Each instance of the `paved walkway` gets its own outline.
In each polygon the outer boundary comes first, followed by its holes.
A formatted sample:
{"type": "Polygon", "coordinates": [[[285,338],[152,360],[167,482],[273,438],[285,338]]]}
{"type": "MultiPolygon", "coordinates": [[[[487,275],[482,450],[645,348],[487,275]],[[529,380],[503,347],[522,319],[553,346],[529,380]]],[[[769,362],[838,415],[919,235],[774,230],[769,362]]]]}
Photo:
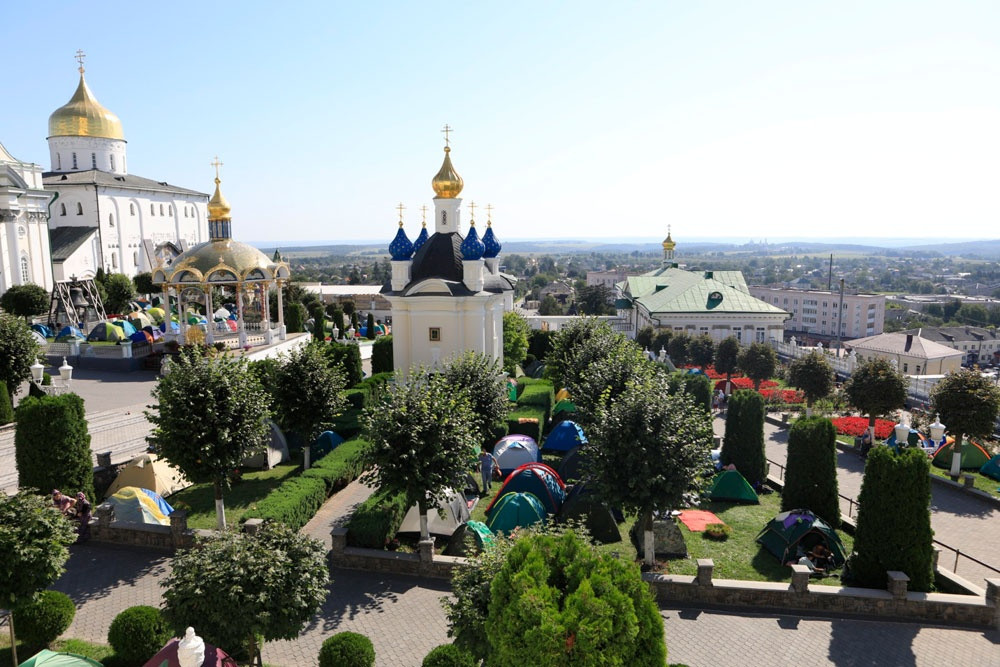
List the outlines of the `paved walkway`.
{"type": "MultiPolygon", "coordinates": [[[[932,481],[931,521],[935,539],[995,567],[1000,567],[1000,509],[989,503],[932,481]]],[[[860,494],[865,462],[854,453],[838,451],[838,487],[841,495],[856,499],[860,494]]],[[[767,423],[765,427],[765,443],[767,458],[784,466],[787,458],[787,429],[767,423]]],[[[959,558],[957,573],[977,586],[985,587],[984,579],[1000,576],[966,558],[959,558]]],[[[955,564],[954,551],[942,550],[940,566],[953,571],[955,564]]],[[[716,435],[724,435],[725,421],[717,416],[714,421],[716,435]]],[[[848,502],[841,500],[841,509],[846,517],[850,509],[848,502]]],[[[856,505],[852,510],[855,517],[857,510],[856,505]]],[[[776,476],[778,471],[772,470],[776,476]]]]}

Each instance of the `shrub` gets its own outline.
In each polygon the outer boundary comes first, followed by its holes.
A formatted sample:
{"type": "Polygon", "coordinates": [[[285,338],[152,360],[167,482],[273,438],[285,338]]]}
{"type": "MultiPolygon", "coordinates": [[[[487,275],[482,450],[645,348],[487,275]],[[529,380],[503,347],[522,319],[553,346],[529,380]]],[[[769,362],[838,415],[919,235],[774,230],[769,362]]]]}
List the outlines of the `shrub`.
{"type": "Polygon", "coordinates": [[[108,633],[108,643],[114,648],[116,657],[126,664],[143,664],[159,651],[172,637],[172,631],[162,616],[160,609],[150,606],[142,605],[130,607],[119,613],[111,623],[108,633]]]}
{"type": "Polygon", "coordinates": [[[363,412],[361,409],[350,409],[338,415],[333,419],[332,430],[345,438],[353,438],[359,434],[362,428],[361,419],[363,412]]]}
{"type": "Polygon", "coordinates": [[[94,497],[92,457],[83,399],[77,395],[69,393],[55,396],[27,397],[19,405],[16,411],[15,452],[20,485],[48,491],[57,488],[66,493],[85,492],[90,499],[94,497]]]}
{"type": "Polygon", "coordinates": [[[669,387],[672,395],[683,391],[691,395],[694,399],[696,404],[701,405],[707,411],[711,411],[712,399],[712,384],[708,377],[701,373],[688,373],[683,370],[670,374],[669,387]]]}
{"type": "Polygon", "coordinates": [[[739,472],[757,489],[765,481],[767,466],[764,444],[764,421],[765,415],[764,402],[759,393],[749,390],[738,390],[728,400],[724,442],[721,453],[721,461],[723,465],[734,464],[739,472]]]}
{"type": "Polygon", "coordinates": [[[556,334],[556,331],[531,330],[528,336],[528,354],[532,355],[539,360],[544,361],[552,348],[553,340],[556,334]]]}
{"type": "Polygon", "coordinates": [[[356,509],[349,522],[347,540],[349,546],[378,549],[384,548],[396,534],[408,509],[405,495],[380,492],[370,497],[356,509]]]}
{"type": "Polygon", "coordinates": [[[244,515],[243,519],[258,518],[280,522],[297,531],[312,518],[327,498],[327,485],[322,478],[303,475],[289,479],[273,490],[244,515]]]}
{"type": "Polygon", "coordinates": [[[323,642],[319,654],[319,667],[373,667],[375,663],[375,653],[373,645],[369,638],[361,634],[350,632],[342,632],[328,638],[323,642]]]}
{"type": "Polygon", "coordinates": [[[329,357],[333,364],[340,366],[346,377],[346,386],[353,387],[362,381],[362,367],[360,351],[357,345],[349,344],[332,343],[324,347],[324,353],[329,357]]]}
{"type": "Polygon", "coordinates": [[[932,529],[929,509],[931,497],[928,457],[919,449],[904,449],[898,456],[888,447],[874,447],[869,454],[858,500],[859,508],[853,554],[848,569],[852,578],[860,585],[875,588],[886,588],[886,571],[897,570],[909,575],[909,590],[927,592],[934,583],[932,529]]]}
{"type": "Polygon", "coordinates": [[[372,349],[371,365],[373,374],[384,373],[392,373],[394,369],[393,350],[393,339],[391,334],[377,338],[372,349]]]}
{"type": "Polygon", "coordinates": [[[840,523],[837,471],[836,431],[830,419],[819,417],[797,419],[789,431],[787,451],[787,463],[781,507],[782,511],[802,508],[810,510],[836,529],[840,523]]]}
{"type": "MultiPolygon", "coordinates": [[[[327,496],[342,488],[355,479],[364,471],[363,451],[370,445],[367,441],[356,439],[344,442],[324,457],[318,460],[310,469],[303,472],[301,476],[322,479],[325,483],[327,496]]],[[[281,489],[280,485],[272,494],[281,489]]]]}
{"type": "Polygon", "coordinates": [[[476,667],[476,663],[473,657],[467,652],[453,644],[445,644],[436,647],[429,652],[422,661],[422,667],[476,667]]]}
{"type": "Polygon", "coordinates": [[[303,332],[307,313],[305,307],[300,303],[290,303],[285,305],[285,319],[286,329],[288,333],[298,333],[303,332]]]}
{"type": "MultiPolygon", "coordinates": [[[[862,417],[836,417],[831,420],[838,433],[855,437],[860,436],[869,428],[869,419],[862,417]]],[[[875,426],[875,438],[882,440],[888,438],[892,432],[895,424],[892,421],[883,419],[876,419],[875,426]]]]}
{"type": "Polygon", "coordinates": [[[366,323],[366,338],[373,341],[376,337],[374,313],[369,312],[367,316],[366,323]]]}
{"type": "Polygon", "coordinates": [[[710,523],[705,526],[702,536],[707,539],[718,541],[726,541],[732,532],[732,528],[728,525],[723,523],[710,523]]]}
{"type": "Polygon", "coordinates": [[[536,442],[540,443],[545,422],[545,410],[541,407],[528,406],[519,408],[509,413],[506,419],[507,430],[509,434],[523,434],[532,437],[536,442]]]}
{"type": "Polygon", "coordinates": [[[532,406],[540,406],[543,410],[543,420],[546,421],[551,417],[551,412],[554,406],[554,389],[552,383],[546,380],[533,380],[526,383],[523,377],[519,382],[518,398],[517,403],[519,407],[532,406]]]}
{"type": "Polygon", "coordinates": [[[43,371],[42,386],[52,386],[52,379],[51,374],[43,371]]]}
{"type": "Polygon", "coordinates": [[[5,425],[10,423],[13,421],[14,417],[12,401],[8,391],[7,385],[4,381],[0,380],[0,425],[5,425]]]}
{"type": "Polygon", "coordinates": [[[22,643],[33,648],[46,647],[67,629],[73,620],[76,611],[74,603],[66,594],[56,591],[46,590],[41,592],[31,601],[16,608],[13,613],[14,626],[18,637],[22,643]]]}

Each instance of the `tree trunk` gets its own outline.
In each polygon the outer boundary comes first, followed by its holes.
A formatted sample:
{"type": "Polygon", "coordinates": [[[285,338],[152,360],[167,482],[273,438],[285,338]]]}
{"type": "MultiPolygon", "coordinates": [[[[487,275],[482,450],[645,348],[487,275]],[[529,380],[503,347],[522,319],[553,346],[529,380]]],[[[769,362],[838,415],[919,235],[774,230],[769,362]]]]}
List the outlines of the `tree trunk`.
{"type": "Polygon", "coordinates": [[[731,384],[731,377],[729,373],[727,373],[726,380],[726,386],[725,393],[727,397],[731,395],[732,391],[731,384]]]}
{"type": "Polygon", "coordinates": [[[646,512],[643,519],[644,553],[644,562],[651,567],[655,565],[655,552],[654,543],[653,520],[653,514],[651,510],[646,512]]]}
{"type": "Polygon", "coordinates": [[[421,541],[429,540],[428,515],[428,509],[426,501],[422,501],[418,503],[418,508],[420,519],[420,537],[421,541]]]}
{"type": "Polygon", "coordinates": [[[13,667],[18,667],[19,663],[16,648],[16,640],[13,616],[13,610],[11,609],[8,616],[8,621],[10,632],[11,654],[13,667]]]}
{"type": "Polygon", "coordinates": [[[812,401],[807,401],[806,406],[806,416],[807,418],[812,417],[812,401]]]}
{"type": "Polygon", "coordinates": [[[957,432],[954,437],[954,446],[950,474],[952,478],[958,478],[961,473],[961,459],[963,435],[961,432],[957,432]]]}
{"type": "Polygon", "coordinates": [[[221,482],[215,480],[214,484],[215,498],[215,504],[217,519],[217,530],[222,531],[226,531],[226,521],[224,503],[223,499],[221,482]]]}

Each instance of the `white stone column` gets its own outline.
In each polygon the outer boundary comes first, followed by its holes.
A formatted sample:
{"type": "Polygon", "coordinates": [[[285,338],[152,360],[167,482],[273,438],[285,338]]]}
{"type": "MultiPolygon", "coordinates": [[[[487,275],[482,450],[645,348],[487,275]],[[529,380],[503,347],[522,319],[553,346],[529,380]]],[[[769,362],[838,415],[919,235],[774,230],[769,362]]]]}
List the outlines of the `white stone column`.
{"type": "Polygon", "coordinates": [[[178,340],[181,345],[186,344],[187,319],[184,314],[183,297],[183,287],[178,286],[177,291],[177,303],[179,326],[179,333],[178,340]]]}
{"type": "Polygon", "coordinates": [[[238,324],[238,332],[240,347],[247,347],[247,338],[245,330],[243,296],[243,282],[236,285],[237,295],[237,302],[238,316],[237,320],[238,324]]]}
{"type": "Polygon", "coordinates": [[[208,345],[213,345],[215,341],[215,337],[214,330],[215,326],[214,321],[214,310],[212,298],[212,286],[207,284],[205,289],[206,299],[206,317],[207,321],[206,334],[206,341],[208,345]]]}
{"type": "Polygon", "coordinates": [[[262,320],[264,327],[265,343],[269,345],[273,342],[273,337],[271,329],[269,292],[270,288],[270,283],[266,283],[262,285],[262,320]]]}
{"type": "Polygon", "coordinates": [[[284,321],[283,308],[283,298],[281,281],[277,281],[278,315],[279,331],[279,339],[284,341],[287,337],[287,332],[284,321]]]}

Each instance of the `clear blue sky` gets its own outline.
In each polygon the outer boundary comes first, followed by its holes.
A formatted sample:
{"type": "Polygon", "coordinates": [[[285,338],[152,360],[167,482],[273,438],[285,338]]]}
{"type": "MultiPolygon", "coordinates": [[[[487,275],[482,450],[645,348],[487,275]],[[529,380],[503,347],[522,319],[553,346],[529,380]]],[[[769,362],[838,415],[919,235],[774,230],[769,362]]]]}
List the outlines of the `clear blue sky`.
{"type": "Polygon", "coordinates": [[[419,206],[432,206],[430,180],[441,164],[442,124],[451,124],[454,165],[465,180],[464,201],[495,205],[494,226],[499,237],[662,237],[670,223],[675,239],[718,236],[743,238],[833,236],[997,237],[1000,214],[1000,2],[985,1],[897,2],[604,2],[400,3],[319,2],[11,3],[4,7],[0,33],[7,57],[0,115],[0,140],[16,157],[49,167],[46,134],[48,114],[68,100],[77,85],[75,50],[85,50],[88,82],[100,102],[119,115],[125,128],[131,173],[211,192],[211,158],[218,153],[238,239],[262,241],[390,239],[395,232],[396,204],[402,201],[411,238],[419,230],[419,206]]]}

